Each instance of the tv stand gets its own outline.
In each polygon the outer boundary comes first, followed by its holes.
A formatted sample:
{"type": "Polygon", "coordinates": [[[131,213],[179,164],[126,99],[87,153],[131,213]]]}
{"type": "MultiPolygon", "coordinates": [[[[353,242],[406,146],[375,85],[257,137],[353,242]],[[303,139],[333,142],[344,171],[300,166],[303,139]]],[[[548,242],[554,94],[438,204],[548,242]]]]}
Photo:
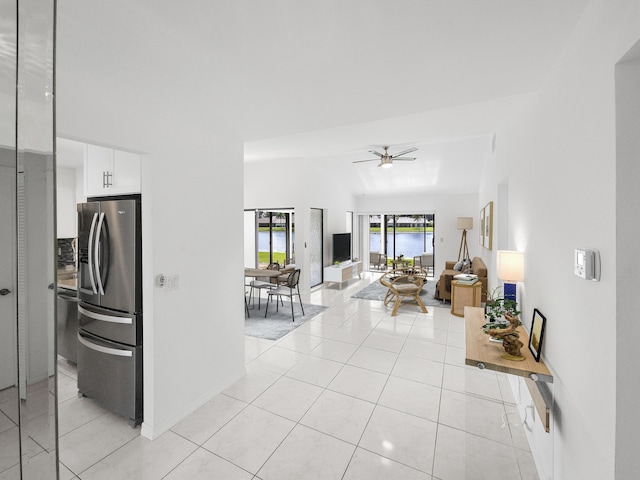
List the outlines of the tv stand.
{"type": "Polygon", "coordinates": [[[355,277],[361,278],[361,274],[363,270],[363,265],[362,261],[353,262],[352,260],[336,265],[325,267],[323,271],[324,275],[324,283],[328,282],[339,283],[341,288],[343,283],[355,277]]]}

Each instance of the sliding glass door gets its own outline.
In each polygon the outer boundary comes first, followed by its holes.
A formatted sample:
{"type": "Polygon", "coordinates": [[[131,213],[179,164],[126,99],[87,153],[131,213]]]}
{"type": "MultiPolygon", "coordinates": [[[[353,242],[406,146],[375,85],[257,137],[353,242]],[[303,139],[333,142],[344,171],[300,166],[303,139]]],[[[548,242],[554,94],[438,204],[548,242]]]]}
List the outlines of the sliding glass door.
{"type": "Polygon", "coordinates": [[[435,218],[434,214],[391,214],[387,215],[369,215],[369,234],[370,252],[384,253],[389,259],[403,255],[406,260],[412,261],[414,257],[424,253],[434,254],[435,243],[434,238],[435,218]]]}
{"type": "Polygon", "coordinates": [[[280,210],[256,210],[257,248],[257,267],[265,267],[272,263],[276,262],[282,265],[294,263],[295,255],[294,238],[295,240],[295,215],[292,209],[284,209],[280,210]]]}

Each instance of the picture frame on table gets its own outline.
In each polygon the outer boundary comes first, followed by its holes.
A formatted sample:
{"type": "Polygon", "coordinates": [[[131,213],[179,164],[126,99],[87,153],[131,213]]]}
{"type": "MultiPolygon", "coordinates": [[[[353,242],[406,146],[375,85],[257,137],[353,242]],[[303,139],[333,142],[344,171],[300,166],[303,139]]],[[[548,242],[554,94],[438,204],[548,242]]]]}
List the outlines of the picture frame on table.
{"type": "Polygon", "coordinates": [[[543,343],[546,321],[546,317],[535,307],[533,314],[529,338],[529,349],[537,362],[539,362],[543,343]]]}

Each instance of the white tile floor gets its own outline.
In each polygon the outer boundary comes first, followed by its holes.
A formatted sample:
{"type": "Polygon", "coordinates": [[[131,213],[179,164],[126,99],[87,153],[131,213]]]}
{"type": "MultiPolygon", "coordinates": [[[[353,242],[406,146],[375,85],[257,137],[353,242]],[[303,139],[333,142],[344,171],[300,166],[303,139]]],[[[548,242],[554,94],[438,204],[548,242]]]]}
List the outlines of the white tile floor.
{"type": "Polygon", "coordinates": [[[123,420],[74,395],[74,371],[61,362],[60,436],[61,479],[213,479],[310,480],[314,479],[377,480],[538,479],[521,425],[517,425],[513,398],[503,375],[464,366],[464,321],[443,308],[430,307],[427,315],[410,306],[403,307],[394,319],[380,302],[354,299],[350,297],[379,275],[365,273],[362,280],[353,281],[342,290],[328,286],[312,293],[311,302],[331,307],[277,342],[246,337],[247,375],[153,442],[142,437],[123,420]],[[502,423],[507,416],[513,424],[502,423]]]}

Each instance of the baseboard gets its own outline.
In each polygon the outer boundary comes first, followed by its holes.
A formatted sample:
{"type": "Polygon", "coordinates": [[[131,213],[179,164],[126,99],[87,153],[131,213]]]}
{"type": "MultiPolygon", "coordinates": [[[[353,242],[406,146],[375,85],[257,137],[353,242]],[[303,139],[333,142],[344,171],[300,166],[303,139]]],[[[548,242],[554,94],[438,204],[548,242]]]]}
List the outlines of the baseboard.
{"type": "Polygon", "coordinates": [[[241,378],[246,375],[246,369],[243,365],[242,369],[228,376],[205,393],[168,418],[160,422],[156,425],[152,425],[143,420],[141,427],[141,435],[146,438],[153,440],[157,438],[175,425],[219,394],[241,378]]]}

